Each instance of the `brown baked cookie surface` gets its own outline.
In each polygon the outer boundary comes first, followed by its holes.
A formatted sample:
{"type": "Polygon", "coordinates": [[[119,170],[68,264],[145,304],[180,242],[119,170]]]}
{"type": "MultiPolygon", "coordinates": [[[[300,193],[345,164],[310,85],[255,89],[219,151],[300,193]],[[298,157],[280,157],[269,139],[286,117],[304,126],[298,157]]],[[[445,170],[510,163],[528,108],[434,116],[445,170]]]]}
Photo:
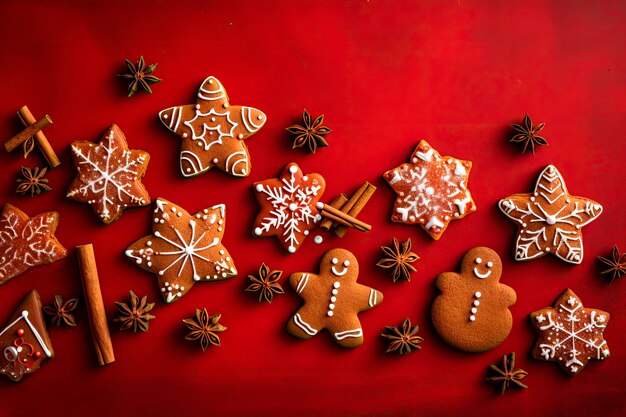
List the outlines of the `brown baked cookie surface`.
{"type": "Polygon", "coordinates": [[[437,276],[436,285],[441,292],[434,300],[431,311],[432,322],[438,334],[445,342],[458,349],[469,352],[482,352],[494,348],[505,340],[512,328],[512,316],[509,309],[516,301],[516,294],[513,289],[499,282],[502,272],[501,259],[494,250],[484,247],[470,249],[463,257],[460,273],[447,272],[437,276]]]}

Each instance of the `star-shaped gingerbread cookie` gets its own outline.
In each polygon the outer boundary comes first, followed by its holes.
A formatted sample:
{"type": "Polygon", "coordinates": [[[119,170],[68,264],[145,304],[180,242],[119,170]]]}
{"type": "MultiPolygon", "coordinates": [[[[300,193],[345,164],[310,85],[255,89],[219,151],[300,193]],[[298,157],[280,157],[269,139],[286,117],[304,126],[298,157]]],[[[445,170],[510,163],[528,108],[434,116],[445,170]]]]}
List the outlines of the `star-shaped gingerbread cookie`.
{"type": "Polygon", "coordinates": [[[59,219],[58,212],[44,212],[31,218],[25,213],[11,204],[5,204],[0,215],[0,285],[32,267],[44,264],[49,264],[65,257],[67,252],[54,235],[59,219]]]}
{"type": "Polygon", "coordinates": [[[146,206],[150,204],[151,200],[141,180],[145,174],[150,158],[148,153],[140,150],[130,150],[123,133],[117,125],[113,124],[105,132],[98,143],[83,141],[73,142],[71,148],[74,165],[78,172],[67,193],[67,197],[80,202],[90,204],[102,222],[108,224],[118,219],[126,207],[146,206]]]}
{"type": "Polygon", "coordinates": [[[411,156],[410,161],[384,173],[383,177],[397,194],[391,219],[395,222],[410,224],[419,224],[433,239],[438,240],[449,225],[450,221],[460,219],[475,211],[476,206],[467,187],[469,173],[472,166],[472,162],[457,159],[449,156],[443,157],[424,140],[421,140],[411,156]]]}
{"type": "Polygon", "coordinates": [[[589,308],[584,308],[580,298],[570,289],[566,289],[556,300],[553,307],[547,307],[530,314],[530,319],[539,336],[532,351],[532,356],[536,359],[544,361],[554,361],[558,362],[562,370],[572,377],[581,372],[591,359],[603,360],[610,356],[609,346],[603,337],[603,333],[609,322],[610,314],[601,310],[589,308]]]}
{"type": "Polygon", "coordinates": [[[223,86],[217,78],[210,76],[204,80],[197,94],[196,104],[185,105],[167,108],[159,113],[160,120],[170,130],[182,138],[182,145],[180,157],[180,167],[183,177],[192,177],[202,174],[215,166],[221,170],[237,177],[249,176],[251,167],[250,156],[244,140],[258,132],[266,122],[266,115],[259,110],[248,106],[230,105],[228,96],[223,86]]]}
{"type": "Polygon", "coordinates": [[[142,269],[157,274],[159,286],[163,299],[168,303],[175,301],[187,293],[197,281],[218,281],[234,277],[237,273],[233,260],[222,242],[225,226],[225,205],[218,205],[199,211],[193,216],[179,206],[159,197],[155,203],[153,218],[153,233],[138,240],[128,247],[125,253],[142,269]]]}
{"type": "Polygon", "coordinates": [[[515,259],[519,261],[530,260],[551,253],[569,263],[580,264],[583,259],[582,227],[596,219],[602,212],[602,205],[590,199],[569,195],[565,183],[559,171],[553,166],[549,164],[540,174],[532,193],[524,194],[514,194],[499,201],[499,207],[504,214],[517,223],[518,229],[515,246],[515,259]]]}
{"type": "Polygon", "coordinates": [[[337,248],[326,252],[322,258],[319,269],[319,274],[307,273],[294,273],[289,278],[289,283],[305,302],[289,320],[287,327],[289,333],[299,338],[307,339],[317,334],[320,330],[327,329],[332,335],[336,343],[344,347],[357,347],[363,343],[363,332],[357,313],[373,308],[382,302],[383,294],[376,290],[358,283],[359,266],[356,257],[350,252],[344,249],[337,248]]]}
{"type": "Polygon", "coordinates": [[[296,163],[290,163],[283,170],[279,178],[268,179],[253,184],[256,197],[261,208],[254,225],[254,236],[277,236],[282,246],[291,253],[295,252],[300,246],[310,230],[316,227],[322,218],[316,206],[325,189],[325,180],[321,175],[314,173],[304,175],[296,163]]]}

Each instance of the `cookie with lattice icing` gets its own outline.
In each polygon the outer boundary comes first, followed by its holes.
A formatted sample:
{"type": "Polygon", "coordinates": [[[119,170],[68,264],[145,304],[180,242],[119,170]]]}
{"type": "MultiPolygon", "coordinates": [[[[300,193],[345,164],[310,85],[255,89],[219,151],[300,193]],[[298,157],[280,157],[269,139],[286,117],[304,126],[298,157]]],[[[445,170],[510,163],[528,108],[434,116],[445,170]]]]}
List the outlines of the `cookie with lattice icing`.
{"type": "Polygon", "coordinates": [[[102,222],[106,224],[110,224],[119,218],[125,208],[150,205],[151,200],[147,191],[141,181],[145,174],[150,158],[149,153],[139,150],[130,150],[123,132],[117,125],[113,124],[105,132],[98,143],[83,141],[77,141],[72,143],[71,147],[73,162],[78,172],[67,193],[67,197],[80,202],[90,204],[102,222]]]}
{"type": "Polygon", "coordinates": [[[30,268],[40,265],[52,263],[67,256],[67,250],[63,247],[54,234],[59,222],[59,216],[57,212],[46,212],[30,217],[21,210],[10,204],[5,204],[0,215],[0,286],[30,268]]]}
{"type": "Polygon", "coordinates": [[[14,382],[19,382],[25,375],[33,373],[39,369],[42,362],[55,356],[42,313],[42,305],[37,290],[32,290],[22,301],[13,314],[7,321],[4,327],[0,328],[0,366],[0,374],[4,374],[14,382]]]}
{"type": "Polygon", "coordinates": [[[411,155],[410,162],[388,171],[383,174],[384,178],[397,194],[391,218],[394,222],[410,224],[419,224],[433,239],[438,240],[446,229],[451,221],[460,219],[475,211],[476,207],[470,192],[467,188],[469,173],[472,166],[472,162],[457,159],[449,156],[443,157],[424,140],[421,140],[411,155]]]}
{"type": "Polygon", "coordinates": [[[382,302],[383,294],[379,291],[358,283],[359,266],[356,257],[350,252],[344,249],[337,248],[326,252],[321,259],[318,274],[310,273],[295,273],[290,275],[289,282],[304,302],[288,322],[287,329],[290,334],[302,339],[308,339],[324,329],[329,331],[338,345],[345,347],[357,347],[363,343],[363,331],[357,313],[373,308],[382,302]]]}
{"type": "Polygon", "coordinates": [[[217,78],[210,76],[204,80],[197,94],[196,103],[167,108],[159,113],[160,120],[168,129],[181,137],[180,169],[183,177],[191,177],[199,175],[215,167],[231,175],[244,178],[250,174],[251,164],[249,152],[244,141],[262,128],[267,120],[265,114],[259,110],[248,106],[231,105],[225,89],[217,78]]]}
{"type": "Polygon", "coordinates": [[[460,273],[446,272],[437,277],[436,285],[441,294],[436,297],[431,309],[432,322],[436,331],[445,342],[458,349],[469,352],[481,352],[489,350],[497,346],[507,338],[512,328],[512,316],[509,309],[516,301],[516,293],[512,288],[500,283],[502,268],[501,259],[494,250],[484,247],[470,249],[463,257],[460,273]]]}
{"type": "Polygon", "coordinates": [[[295,252],[312,229],[318,226],[321,216],[316,206],[325,189],[325,180],[320,174],[314,173],[304,175],[296,163],[290,163],[283,170],[279,177],[254,183],[253,188],[261,210],[255,220],[253,232],[255,236],[277,236],[281,245],[291,253],[295,252]]]}
{"type": "Polygon", "coordinates": [[[517,236],[515,242],[515,260],[522,261],[534,259],[550,253],[567,262],[579,265],[583,259],[583,252],[582,227],[593,221],[601,214],[603,209],[601,205],[591,199],[570,195],[560,172],[554,166],[549,165],[540,173],[533,192],[525,194],[514,194],[499,201],[499,207],[503,213],[517,224],[517,236]]]}
{"type": "Polygon", "coordinates": [[[218,281],[234,277],[237,273],[234,262],[226,248],[222,243],[225,227],[225,205],[221,204],[204,209],[192,215],[179,206],[162,198],[157,198],[153,214],[153,232],[130,245],[125,253],[141,268],[157,275],[161,295],[167,303],[175,301],[187,293],[197,281],[218,281]]]}
{"type": "Polygon", "coordinates": [[[536,360],[557,362],[563,371],[570,376],[575,376],[583,370],[591,359],[604,360],[610,356],[610,351],[607,343],[604,339],[603,333],[609,322],[610,314],[602,310],[591,308],[584,308],[581,299],[570,289],[566,289],[557,299],[552,307],[547,307],[533,312],[529,315],[532,324],[538,333],[538,337],[531,354],[536,360]]]}

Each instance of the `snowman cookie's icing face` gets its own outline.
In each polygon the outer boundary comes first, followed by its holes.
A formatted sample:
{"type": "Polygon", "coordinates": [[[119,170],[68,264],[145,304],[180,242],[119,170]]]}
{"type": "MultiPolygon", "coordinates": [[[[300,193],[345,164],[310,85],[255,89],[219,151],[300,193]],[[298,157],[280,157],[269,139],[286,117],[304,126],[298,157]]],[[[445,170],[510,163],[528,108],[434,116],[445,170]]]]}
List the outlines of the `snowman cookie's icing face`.
{"type": "Polygon", "coordinates": [[[476,265],[473,269],[473,273],[477,278],[484,279],[488,278],[492,272],[493,262],[491,261],[484,262],[481,257],[477,257],[474,261],[476,265]]]}
{"type": "Polygon", "coordinates": [[[495,251],[485,247],[479,247],[471,250],[464,256],[461,269],[462,274],[472,278],[486,282],[497,282],[499,281],[502,269],[501,260],[495,251]]]}
{"type": "Polygon", "coordinates": [[[353,279],[358,276],[358,263],[355,257],[348,251],[341,249],[335,249],[326,254],[321,263],[321,271],[330,271],[330,274],[334,277],[346,279],[353,279]]]}

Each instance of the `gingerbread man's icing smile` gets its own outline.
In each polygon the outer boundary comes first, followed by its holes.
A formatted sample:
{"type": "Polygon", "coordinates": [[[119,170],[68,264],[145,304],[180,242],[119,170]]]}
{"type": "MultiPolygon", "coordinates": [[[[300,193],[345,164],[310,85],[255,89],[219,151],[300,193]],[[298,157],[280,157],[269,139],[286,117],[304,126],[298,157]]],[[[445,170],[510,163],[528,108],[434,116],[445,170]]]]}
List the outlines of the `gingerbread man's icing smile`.
{"type": "MultiPolygon", "coordinates": [[[[478,266],[473,268],[473,272],[475,276],[481,279],[485,279],[489,277],[491,274],[491,270],[490,270],[493,266],[493,262],[489,261],[486,264],[487,271],[483,273],[480,272],[478,266]]],[[[480,265],[484,262],[483,261],[480,257],[477,257],[474,261],[476,265],[480,265]]]]}
{"type": "MultiPolygon", "coordinates": [[[[350,261],[346,259],[342,264],[344,267],[342,271],[340,273],[337,269],[336,266],[331,266],[331,272],[336,276],[340,277],[344,275],[348,272],[348,268],[350,264],[350,261]]],[[[332,261],[331,261],[333,265],[339,264],[339,260],[337,258],[333,258],[332,261]]]]}

